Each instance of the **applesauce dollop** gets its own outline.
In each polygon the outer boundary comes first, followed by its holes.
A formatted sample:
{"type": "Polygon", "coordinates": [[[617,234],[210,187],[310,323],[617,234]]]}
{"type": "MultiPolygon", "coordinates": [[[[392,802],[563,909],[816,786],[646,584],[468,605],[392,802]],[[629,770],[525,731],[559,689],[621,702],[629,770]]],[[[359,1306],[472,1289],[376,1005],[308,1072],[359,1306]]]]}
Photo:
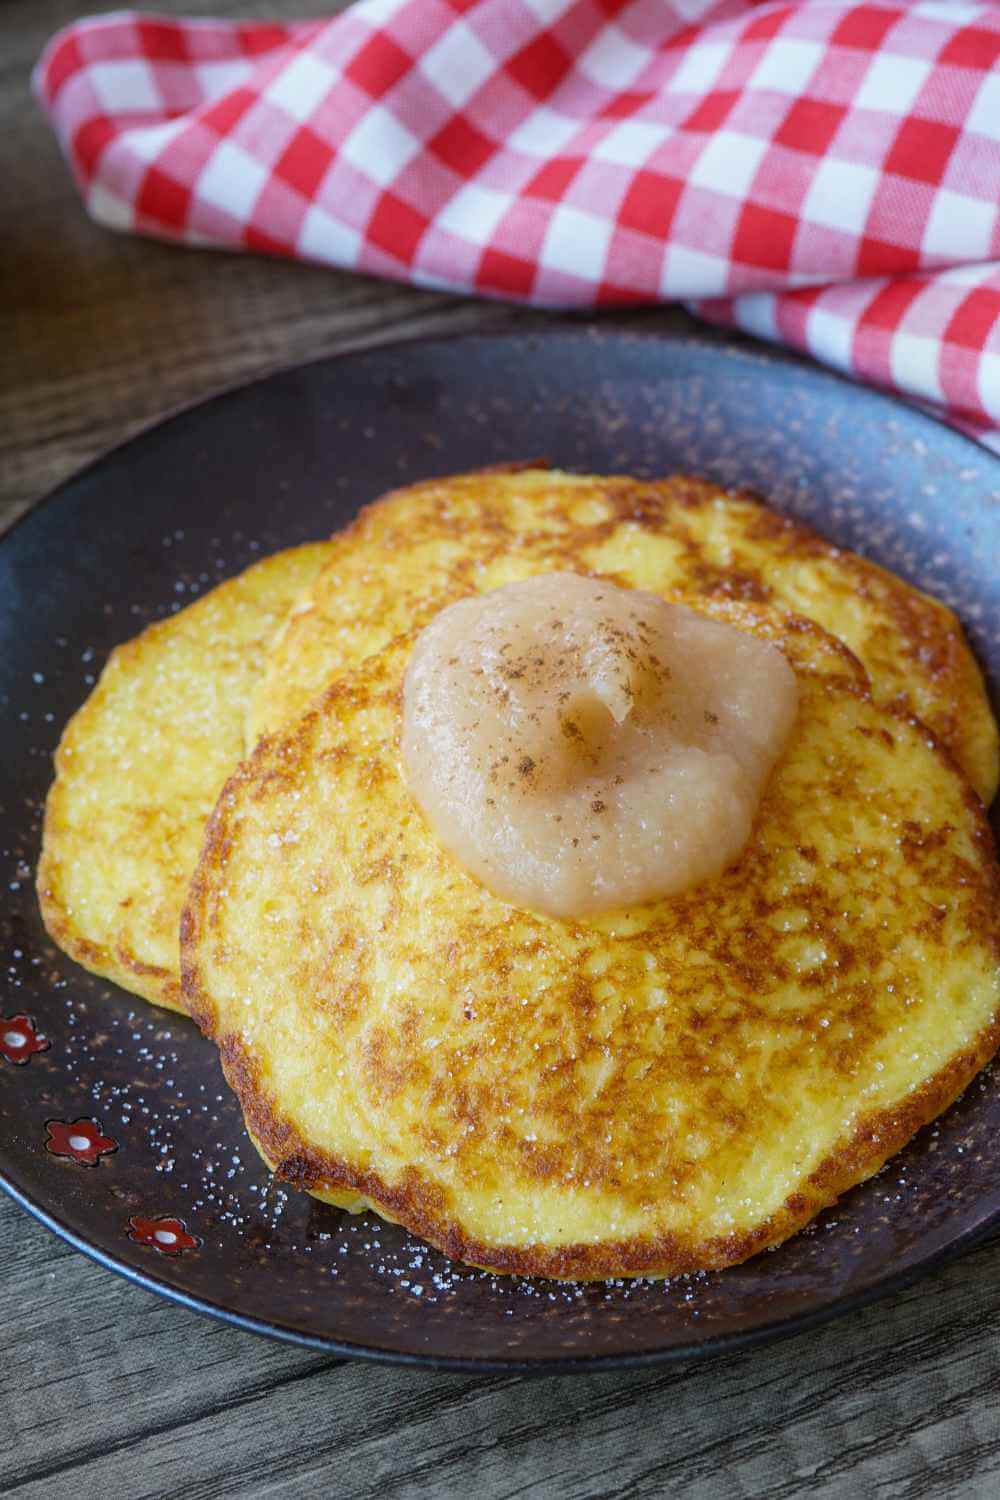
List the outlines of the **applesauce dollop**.
{"type": "Polygon", "coordinates": [[[401,743],[404,772],[412,794],[440,843],[492,893],[515,906],[566,918],[580,918],[677,894],[721,871],[736,860],[748,841],[767,778],[790,734],[799,701],[795,674],[779,648],[658,596],[572,573],[551,573],[464,599],[443,609],[418,636],[405,676],[401,743]]]}

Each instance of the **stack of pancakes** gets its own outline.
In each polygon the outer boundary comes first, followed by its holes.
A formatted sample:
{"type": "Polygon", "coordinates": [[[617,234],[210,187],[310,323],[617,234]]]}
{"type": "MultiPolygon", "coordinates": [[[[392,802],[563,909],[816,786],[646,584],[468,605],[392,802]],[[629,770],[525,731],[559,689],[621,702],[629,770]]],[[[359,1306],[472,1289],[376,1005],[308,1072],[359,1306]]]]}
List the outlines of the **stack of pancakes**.
{"type": "Polygon", "coordinates": [[[984,806],[997,790],[998,736],[978,669],[948,608],[750,498],[683,477],[653,483],[528,469],[431,481],[384,497],[332,540],[274,555],[117,650],[61,741],[47,811],[38,890],[48,931],[73,959],[152,1001],[188,1012],[215,1041],[257,1147],[277,1174],[330,1202],[396,1219],[455,1257],[497,1270],[577,1278],[671,1273],[734,1263],[785,1238],[882,1163],[953,1100],[1000,1043],[1000,886],[984,806]],[[735,866],[681,896],[576,922],[514,908],[491,896],[438,844],[401,780],[398,739],[402,679],[415,635],[442,607],[466,595],[557,570],[584,573],[679,600],[781,646],[799,677],[799,719],[767,789],[750,842],[735,866]]]}

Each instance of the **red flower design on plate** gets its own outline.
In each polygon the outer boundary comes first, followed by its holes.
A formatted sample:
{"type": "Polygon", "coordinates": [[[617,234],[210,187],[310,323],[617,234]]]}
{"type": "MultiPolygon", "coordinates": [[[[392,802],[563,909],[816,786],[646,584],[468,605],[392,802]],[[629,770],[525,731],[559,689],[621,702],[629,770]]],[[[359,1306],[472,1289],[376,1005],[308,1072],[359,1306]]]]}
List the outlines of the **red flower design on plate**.
{"type": "Polygon", "coordinates": [[[102,1156],[117,1152],[119,1143],[104,1135],[96,1121],[89,1119],[78,1119],[71,1122],[56,1120],[46,1122],[47,1133],[46,1150],[56,1156],[67,1158],[87,1166],[96,1166],[102,1156]]]}
{"type": "Polygon", "coordinates": [[[50,1043],[45,1036],[37,1032],[35,1025],[31,1018],[23,1013],[9,1017],[0,1017],[0,1054],[12,1063],[19,1065],[27,1063],[32,1055],[49,1049],[50,1043]]]}
{"type": "Polygon", "coordinates": [[[197,1238],[188,1233],[182,1220],[172,1217],[146,1218],[134,1216],[128,1220],[128,1236],[134,1242],[152,1247],[162,1254],[177,1255],[198,1246],[200,1242],[197,1238]]]}

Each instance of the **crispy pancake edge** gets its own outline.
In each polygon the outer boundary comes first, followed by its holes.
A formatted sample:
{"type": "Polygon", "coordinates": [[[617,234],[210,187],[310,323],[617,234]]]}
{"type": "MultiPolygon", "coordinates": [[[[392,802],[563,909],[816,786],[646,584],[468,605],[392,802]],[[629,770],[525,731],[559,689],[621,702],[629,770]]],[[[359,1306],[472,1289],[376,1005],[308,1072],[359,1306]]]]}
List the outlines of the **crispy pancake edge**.
{"type": "Polygon", "coordinates": [[[222,590],[239,586],[248,574],[265,572],[275,566],[275,560],[293,552],[304,558],[315,553],[318,567],[330,544],[321,541],[303,543],[257,560],[239,573],[213,587],[177,615],[167,615],[150,623],[138,634],[113,648],[94,687],[63,728],[54,756],[55,773],[46,795],[40,851],[35,881],[38,904],[46,931],[58,948],[85,969],[154,1004],[186,1015],[179,966],[173,970],[141,960],[123,941],[112,945],[96,942],[82,935],[67,917],[63,894],[64,849],[56,830],[69,795],[68,781],[61,770],[61,754],[82,718],[93,712],[108,668],[125,653],[138,653],[175,629],[181,617],[206,605],[222,590]]]}
{"type": "Polygon", "coordinates": [[[62,909],[53,895],[49,883],[48,866],[40,861],[38,869],[38,899],[46,932],[60,950],[88,971],[117,985],[128,993],[180,1014],[187,1014],[180,977],[161,967],[144,963],[119,945],[113,953],[104,945],[95,944],[77,934],[61,915],[62,909]],[[127,985],[123,977],[123,971],[129,976],[127,985]]]}
{"type": "MultiPolygon", "coordinates": [[[[237,1037],[220,1032],[217,1011],[201,983],[197,952],[201,924],[211,926],[208,910],[211,883],[231,848],[226,828],[226,796],[254,776],[257,764],[268,755],[267,740],[231,777],[210,820],[201,857],[181,920],[181,963],[186,1009],[219,1047],[224,1073],[240,1102],[252,1140],[277,1177],[330,1202],[342,1195],[363,1199],[386,1218],[397,1221],[453,1259],[501,1273],[569,1280],[599,1280],[610,1276],[671,1275],[732,1266],[792,1236],[849,1189],[874,1174],[924,1126],[943,1113],[1000,1047],[1000,1009],[967,1047],[899,1104],[867,1114],[774,1214],[750,1231],[700,1241],[695,1251],[689,1238],[673,1235],[568,1245],[557,1248],[493,1246],[463,1234],[444,1211],[443,1195],[408,1167],[395,1188],[374,1171],[362,1172],[332,1154],[316,1150],[304,1140],[262,1083],[260,1067],[237,1037]]],[[[883,707],[882,712],[917,729],[929,746],[959,778],[973,826],[971,835],[989,872],[994,910],[1000,913],[1000,875],[994,838],[979,797],[964,779],[951,753],[919,719],[903,710],[883,707]]],[[[337,695],[341,684],[335,681],[289,733],[278,737],[293,746],[307,741],[311,725],[337,695]]],[[[1000,963],[1000,930],[993,928],[992,947],[1000,963]]],[[[870,701],[864,687],[844,688],[870,701]]]]}
{"type": "MultiPolygon", "coordinates": [[[[877,1111],[864,1119],[839,1149],[826,1158],[806,1182],[805,1190],[791,1194],[779,1211],[750,1232],[703,1241],[695,1256],[686,1242],[675,1236],[570,1245],[557,1249],[499,1248],[462,1235],[440,1212],[438,1196],[411,1168],[404,1172],[401,1185],[392,1189],[374,1172],[358,1173],[336,1158],[308,1147],[260,1085],[258,1068],[235,1038],[217,1038],[226,1080],[240,1099],[249,1135],[277,1178],[331,1202],[342,1192],[362,1198],[387,1219],[397,1222],[453,1259],[499,1273],[567,1280],[599,1280],[614,1276],[671,1276],[704,1269],[723,1270],[791,1237],[847,1191],[875,1173],[925,1125],[937,1118],[962,1092],[1000,1046],[1000,1015],[976,1037],[974,1045],[953,1059],[896,1109],[877,1111]]],[[[189,999],[194,1017],[205,1030],[205,1014],[189,999]]]]}
{"type": "MultiPolygon", "coordinates": [[[[652,533],[662,528],[670,512],[701,512],[720,496],[751,510],[746,536],[751,542],[765,542],[778,556],[836,560],[861,596],[876,597],[899,634],[901,648],[918,676],[952,698],[949,707],[945,695],[936,712],[934,727],[939,739],[948,739],[965,773],[988,804],[994,796],[1000,774],[1000,736],[988,702],[982,672],[967,642],[959,619],[947,605],[861,554],[835,545],[810,525],[773,508],[765,498],[750,489],[722,486],[684,472],[652,480],[562,472],[537,464],[496,465],[493,471],[501,477],[512,472],[598,491],[614,513],[589,528],[585,546],[597,547],[626,522],[652,533]],[[957,717],[960,709],[974,699],[987,709],[963,730],[957,717]]],[[[293,657],[300,629],[309,634],[313,622],[297,623],[295,614],[311,614],[322,600],[326,572],[336,573],[338,552],[351,556],[356,547],[369,545],[384,524],[398,527],[403,516],[400,507],[450,484],[474,483],[492,472],[479,470],[429,479],[387,493],[367,504],[333,540],[338,550],[303,595],[276,641],[248,709],[247,752],[261,730],[276,727],[266,703],[269,683],[282,677],[283,656],[293,657]]],[[[785,611],[809,613],[771,596],[771,587],[733,568],[726,575],[706,560],[697,587],[688,582],[657,590],[669,598],[695,594],[770,603],[785,611]]],[[[481,524],[493,547],[503,548],[508,523],[491,511],[488,497],[482,503],[481,524]]],[[[890,698],[876,692],[878,701],[921,715],[919,702],[903,691],[890,698]]],[[[295,689],[293,667],[292,718],[297,716],[323,684],[313,683],[308,694],[295,689]]],[[[579,561],[559,557],[558,545],[539,572],[562,566],[579,570],[579,561]]],[[[634,580],[607,571],[601,575],[622,586],[632,586],[634,580]]],[[[421,515],[414,517],[413,540],[421,540],[421,515]]],[[[287,682],[276,688],[279,706],[288,692],[287,682]]]]}

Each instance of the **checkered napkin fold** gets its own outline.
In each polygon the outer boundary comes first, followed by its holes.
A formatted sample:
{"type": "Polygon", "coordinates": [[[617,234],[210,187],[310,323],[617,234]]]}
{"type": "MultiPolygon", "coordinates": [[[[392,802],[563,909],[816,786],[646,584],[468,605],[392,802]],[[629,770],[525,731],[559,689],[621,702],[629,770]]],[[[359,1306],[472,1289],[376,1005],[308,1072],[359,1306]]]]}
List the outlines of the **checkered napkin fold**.
{"type": "Polygon", "coordinates": [[[705,317],[805,351],[844,371],[917,398],[1000,451],[1000,4],[710,0],[362,0],[332,19],[279,25],[167,19],[123,11],[82,21],[55,36],[39,63],[34,81],[93,217],[107,226],[192,245],[258,250],[443,288],[567,308],[685,300],[705,317]]]}

